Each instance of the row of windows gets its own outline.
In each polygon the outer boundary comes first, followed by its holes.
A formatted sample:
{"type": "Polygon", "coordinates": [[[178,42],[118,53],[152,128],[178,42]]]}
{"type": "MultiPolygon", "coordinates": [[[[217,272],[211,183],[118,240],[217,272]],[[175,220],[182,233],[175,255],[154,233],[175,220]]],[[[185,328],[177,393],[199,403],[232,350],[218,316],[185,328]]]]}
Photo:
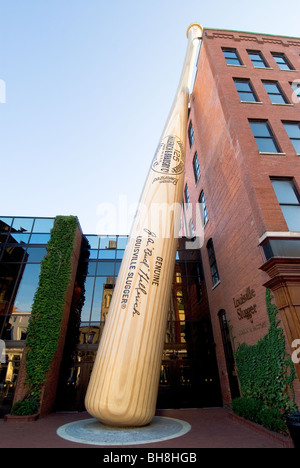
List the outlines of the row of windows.
{"type": "MultiPolygon", "coordinates": [[[[268,121],[264,119],[249,119],[249,123],[251,128],[260,153],[282,153],[281,149],[268,121]]],[[[300,122],[283,121],[282,123],[293,146],[297,154],[300,154],[300,122]]],[[[193,168],[195,180],[196,184],[198,182],[200,175],[200,169],[197,152],[195,154],[193,160],[193,168]]],[[[192,122],[190,122],[189,127],[189,135],[192,128],[192,122]]],[[[186,195],[186,202],[189,203],[187,200],[187,192],[186,195]]],[[[191,141],[190,142],[190,146],[192,146],[191,141]]]]}
{"type": "MultiPolygon", "coordinates": [[[[225,59],[228,65],[242,66],[244,65],[237,50],[233,48],[222,48],[225,59]]],[[[271,68],[267,62],[261,51],[247,50],[248,54],[255,68],[271,68]]],[[[282,70],[295,70],[295,69],[284,53],[271,52],[272,57],[278,66],[282,70]]]]}
{"type": "MultiPolygon", "coordinates": [[[[234,82],[241,101],[244,102],[261,102],[258,98],[258,96],[250,80],[249,79],[234,78],[234,82]]],[[[270,99],[272,104],[290,104],[290,103],[278,82],[269,80],[262,80],[265,89],[270,99]]],[[[291,90],[296,99],[299,100],[298,92],[299,88],[298,83],[295,82],[291,83],[290,82],[291,90]]]]}
{"type": "MultiPolygon", "coordinates": [[[[249,122],[255,139],[259,150],[259,152],[266,153],[282,153],[281,149],[268,121],[266,120],[258,120],[251,119],[249,122]]],[[[282,121],[283,125],[297,154],[300,154],[300,122],[294,122],[282,121]]]]}
{"type": "MultiPolygon", "coordinates": [[[[271,183],[286,222],[290,231],[300,232],[300,195],[292,178],[270,178],[271,183]]],[[[210,238],[206,246],[208,255],[213,287],[217,285],[220,280],[215,252],[213,242],[214,241],[210,238]]]]}

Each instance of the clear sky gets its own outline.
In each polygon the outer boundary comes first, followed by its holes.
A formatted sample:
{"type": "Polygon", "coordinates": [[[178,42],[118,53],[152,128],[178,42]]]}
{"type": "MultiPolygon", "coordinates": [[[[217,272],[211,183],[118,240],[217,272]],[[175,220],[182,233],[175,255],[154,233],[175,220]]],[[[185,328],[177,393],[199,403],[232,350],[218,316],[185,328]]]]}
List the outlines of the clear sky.
{"type": "Polygon", "coordinates": [[[299,18],[300,4],[293,0],[212,1],[193,0],[0,0],[0,102],[0,170],[1,202],[0,215],[35,216],[77,215],[84,233],[107,233],[106,210],[113,210],[116,214],[109,222],[115,233],[126,234],[130,229],[132,215],[141,193],[147,173],[172,103],[179,79],[187,45],[186,30],[191,23],[198,22],[204,27],[257,32],[296,37],[300,36],[299,18]]]}

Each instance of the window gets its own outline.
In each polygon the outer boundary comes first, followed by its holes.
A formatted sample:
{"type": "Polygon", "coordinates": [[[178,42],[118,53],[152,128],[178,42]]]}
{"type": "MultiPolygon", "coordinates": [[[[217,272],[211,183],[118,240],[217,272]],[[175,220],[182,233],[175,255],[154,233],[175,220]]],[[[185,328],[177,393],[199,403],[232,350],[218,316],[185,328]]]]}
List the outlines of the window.
{"type": "Polygon", "coordinates": [[[250,125],[255,139],[259,150],[259,152],[278,153],[280,152],[278,145],[273,134],[267,121],[255,120],[249,120],[250,125]]]}
{"type": "Polygon", "coordinates": [[[212,239],[210,239],[207,244],[207,248],[211,273],[213,285],[214,287],[219,281],[219,275],[217,265],[214,248],[212,239]]]}
{"type": "Polygon", "coordinates": [[[287,179],[279,178],[281,179],[271,178],[272,185],[281,208],[284,217],[290,231],[295,232],[300,232],[300,196],[292,179],[287,179]]]}
{"type": "Polygon", "coordinates": [[[185,188],[185,192],[184,190],[185,194],[185,201],[188,205],[190,203],[189,194],[188,187],[186,183],[185,188]]]}
{"type": "Polygon", "coordinates": [[[189,222],[189,236],[190,238],[194,238],[195,236],[194,226],[193,223],[192,218],[189,222]]]}
{"type": "Polygon", "coordinates": [[[298,122],[283,122],[283,124],[288,135],[292,143],[297,154],[300,154],[300,123],[298,122]]]}
{"type": "Polygon", "coordinates": [[[251,84],[250,80],[246,79],[234,79],[235,85],[241,101],[246,102],[258,102],[258,100],[251,84]]]}
{"type": "Polygon", "coordinates": [[[293,91],[292,100],[294,103],[298,103],[300,100],[300,80],[296,80],[289,84],[291,85],[293,91]]]}
{"type": "Polygon", "coordinates": [[[286,57],[283,53],[272,53],[272,55],[280,69],[283,70],[292,70],[294,69],[286,57]]]}
{"type": "Polygon", "coordinates": [[[208,215],[206,203],[205,198],[203,190],[200,195],[199,202],[201,203],[202,211],[202,215],[203,225],[205,226],[208,221],[208,215]]]}
{"type": "Polygon", "coordinates": [[[257,51],[248,51],[248,54],[254,66],[254,67],[263,68],[269,68],[261,52],[257,51]]]}
{"type": "Polygon", "coordinates": [[[192,147],[192,145],[194,141],[194,133],[192,123],[191,121],[188,128],[188,135],[190,147],[192,147]]]}
{"type": "Polygon", "coordinates": [[[200,177],[200,168],[197,153],[195,153],[193,160],[193,166],[195,181],[197,183],[200,177]]]}
{"type": "Polygon", "coordinates": [[[263,81],[264,86],[268,94],[270,99],[273,104],[284,104],[288,103],[288,102],[285,96],[278,83],[273,81],[263,81]]]}
{"type": "Polygon", "coordinates": [[[242,63],[240,59],[236,50],[237,49],[224,48],[223,51],[224,56],[227,64],[230,65],[234,65],[238,66],[242,65],[242,63]]]}

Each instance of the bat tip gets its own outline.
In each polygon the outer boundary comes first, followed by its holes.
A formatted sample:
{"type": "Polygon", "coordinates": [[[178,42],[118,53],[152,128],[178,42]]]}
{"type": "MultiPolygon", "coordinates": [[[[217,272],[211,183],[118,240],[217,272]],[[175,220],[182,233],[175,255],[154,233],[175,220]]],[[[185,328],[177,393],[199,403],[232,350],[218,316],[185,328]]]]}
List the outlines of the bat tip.
{"type": "Polygon", "coordinates": [[[200,38],[198,39],[202,38],[203,29],[202,25],[201,25],[198,23],[193,23],[188,27],[187,32],[187,38],[189,34],[189,30],[190,32],[191,28],[195,28],[196,31],[196,27],[198,29],[198,33],[197,33],[198,35],[196,37],[200,38]]]}

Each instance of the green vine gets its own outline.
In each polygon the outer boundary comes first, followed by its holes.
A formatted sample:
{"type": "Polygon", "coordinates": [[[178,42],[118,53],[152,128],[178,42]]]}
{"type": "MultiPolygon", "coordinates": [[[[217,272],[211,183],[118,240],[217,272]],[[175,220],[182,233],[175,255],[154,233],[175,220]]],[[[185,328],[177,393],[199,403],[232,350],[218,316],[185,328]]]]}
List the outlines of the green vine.
{"type": "Polygon", "coordinates": [[[55,220],[50,239],[47,246],[47,254],[42,261],[38,287],[34,297],[30,322],[28,328],[26,345],[28,350],[26,356],[26,381],[28,393],[24,400],[16,402],[11,410],[11,414],[32,414],[37,411],[40,403],[40,396],[42,387],[46,379],[46,375],[57,348],[60,331],[66,291],[70,283],[71,275],[71,262],[76,230],[78,226],[78,218],[71,216],[58,216],[55,220]]]}
{"type": "Polygon", "coordinates": [[[296,376],[294,366],[292,361],[286,350],[285,336],[283,330],[278,326],[280,322],[277,318],[278,310],[276,306],[271,302],[272,298],[270,291],[266,289],[266,300],[267,308],[270,324],[268,331],[265,336],[254,345],[250,346],[243,343],[238,345],[237,350],[234,352],[238,376],[240,382],[241,392],[244,398],[255,400],[263,403],[265,408],[271,408],[284,415],[295,409],[293,383],[296,376]]]}

